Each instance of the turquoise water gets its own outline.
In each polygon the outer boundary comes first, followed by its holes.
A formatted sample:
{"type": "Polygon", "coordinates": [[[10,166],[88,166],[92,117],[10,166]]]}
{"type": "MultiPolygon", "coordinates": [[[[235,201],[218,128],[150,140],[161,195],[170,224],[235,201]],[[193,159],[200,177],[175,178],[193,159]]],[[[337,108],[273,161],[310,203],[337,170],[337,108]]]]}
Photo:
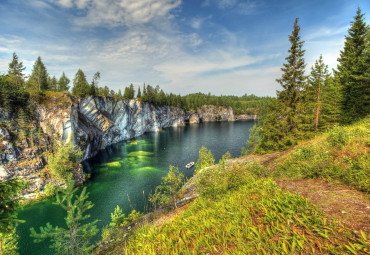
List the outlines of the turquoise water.
{"type": "MultiPolygon", "coordinates": [[[[84,185],[89,193],[89,200],[94,203],[94,207],[87,212],[91,215],[90,220],[99,219],[99,228],[109,223],[111,213],[118,204],[127,215],[133,208],[144,213],[148,205],[147,200],[148,195],[161,181],[161,177],[167,175],[169,165],[177,166],[188,178],[192,176],[195,167],[186,170],[185,166],[188,162],[197,160],[199,149],[204,146],[211,150],[217,162],[228,151],[235,157],[239,156],[241,148],[247,140],[249,135],[249,130],[253,125],[254,121],[244,121],[240,122],[230,122],[204,123],[182,127],[177,127],[165,129],[160,132],[146,134],[133,140],[115,144],[103,150],[96,156],[84,164],[85,170],[91,173],[91,179],[84,185]]],[[[35,244],[29,236],[31,227],[37,229],[49,222],[53,225],[64,227],[65,212],[58,206],[53,204],[54,199],[47,199],[27,206],[19,211],[19,218],[27,221],[18,227],[20,254],[54,254],[54,250],[47,248],[50,244],[46,242],[35,244]]],[[[96,241],[100,238],[100,234],[96,237],[96,241]]]]}

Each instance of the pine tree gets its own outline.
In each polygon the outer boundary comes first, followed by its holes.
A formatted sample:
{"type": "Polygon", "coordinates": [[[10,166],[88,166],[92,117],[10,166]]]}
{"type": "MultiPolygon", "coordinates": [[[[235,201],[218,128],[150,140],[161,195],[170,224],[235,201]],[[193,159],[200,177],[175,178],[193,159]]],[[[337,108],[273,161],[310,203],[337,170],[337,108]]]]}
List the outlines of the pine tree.
{"type": "Polygon", "coordinates": [[[24,81],[24,76],[23,72],[25,69],[24,65],[23,67],[23,62],[19,62],[18,57],[14,51],[13,56],[13,58],[11,63],[9,63],[8,74],[14,84],[15,84],[16,88],[20,88],[22,85],[24,81]]]}
{"type": "Polygon", "coordinates": [[[92,83],[91,83],[89,95],[94,96],[98,95],[98,91],[99,91],[98,85],[100,78],[100,72],[96,72],[93,77],[92,83]]]}
{"type": "Polygon", "coordinates": [[[95,236],[98,232],[96,225],[98,220],[88,223],[84,223],[91,215],[84,215],[87,210],[91,209],[93,205],[91,201],[86,201],[88,197],[88,193],[86,193],[86,186],[79,195],[75,195],[77,190],[74,186],[74,182],[69,180],[66,190],[62,192],[62,199],[57,192],[57,199],[56,204],[60,205],[67,213],[65,220],[66,221],[67,229],[60,227],[54,227],[48,222],[45,227],[40,227],[40,233],[37,233],[34,228],[31,228],[31,237],[35,238],[34,242],[41,242],[47,239],[51,239],[52,245],[49,247],[57,249],[58,254],[86,254],[93,249],[94,245],[90,243],[91,238],[95,236]]]}
{"type": "Polygon", "coordinates": [[[195,172],[199,172],[200,170],[206,168],[204,167],[209,167],[214,165],[215,160],[210,149],[209,151],[206,147],[202,146],[200,150],[199,151],[199,156],[198,160],[195,165],[195,172]]]}
{"type": "Polygon", "coordinates": [[[140,85],[138,88],[137,94],[137,98],[141,98],[141,94],[140,85]]]}
{"type": "Polygon", "coordinates": [[[59,78],[58,83],[58,91],[67,91],[71,88],[67,85],[70,83],[70,79],[66,76],[64,72],[63,72],[62,76],[59,78]]]}
{"type": "Polygon", "coordinates": [[[48,88],[52,91],[58,91],[58,82],[55,76],[51,77],[49,75],[48,80],[48,88]]]}
{"type": "Polygon", "coordinates": [[[264,121],[261,130],[261,138],[260,143],[257,147],[256,151],[260,153],[278,150],[282,150],[289,146],[296,144],[298,140],[303,139],[309,129],[307,123],[307,117],[305,117],[304,106],[304,92],[306,77],[304,74],[305,68],[304,54],[305,50],[302,49],[304,43],[300,38],[299,34],[300,28],[298,25],[298,18],[296,18],[293,28],[292,34],[288,37],[292,47],[289,50],[290,55],[286,59],[287,63],[284,63],[281,69],[283,73],[281,78],[276,80],[281,85],[283,89],[282,91],[277,91],[277,99],[275,103],[271,108],[264,121]]]}
{"type": "Polygon", "coordinates": [[[50,89],[48,87],[48,74],[45,66],[42,61],[40,56],[39,56],[36,61],[33,67],[32,73],[28,81],[28,87],[31,89],[46,90],[50,89]]]}
{"type": "Polygon", "coordinates": [[[11,231],[8,233],[4,233],[0,232],[0,254],[3,255],[11,255],[18,254],[18,243],[19,237],[16,233],[16,229],[14,226],[11,231]]]}
{"type": "Polygon", "coordinates": [[[73,81],[73,84],[72,93],[78,96],[83,97],[89,95],[90,91],[90,86],[87,81],[84,73],[80,68],[77,72],[73,81]]]}
{"type": "Polygon", "coordinates": [[[356,15],[351,23],[351,26],[348,31],[348,34],[345,38],[345,45],[343,51],[340,52],[340,58],[338,58],[338,65],[335,74],[342,91],[342,101],[341,105],[342,111],[342,123],[350,123],[364,117],[370,113],[370,77],[369,73],[370,67],[369,41],[367,38],[368,29],[369,29],[364,20],[364,14],[362,14],[360,8],[358,8],[356,15]]]}

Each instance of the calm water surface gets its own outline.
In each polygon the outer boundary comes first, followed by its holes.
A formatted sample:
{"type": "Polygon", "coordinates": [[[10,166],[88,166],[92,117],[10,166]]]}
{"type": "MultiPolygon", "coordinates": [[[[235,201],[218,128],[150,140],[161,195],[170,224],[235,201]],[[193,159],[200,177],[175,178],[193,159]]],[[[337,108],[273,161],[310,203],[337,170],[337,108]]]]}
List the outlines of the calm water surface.
{"type": "MultiPolygon", "coordinates": [[[[211,150],[217,162],[228,151],[235,157],[239,156],[241,148],[247,140],[249,135],[249,130],[253,125],[254,121],[243,121],[239,122],[205,123],[183,127],[168,128],[156,133],[149,133],[132,140],[115,144],[103,150],[95,157],[85,163],[85,169],[91,173],[91,179],[84,185],[89,193],[89,200],[94,203],[94,207],[87,212],[91,215],[90,220],[99,219],[98,225],[100,229],[110,222],[110,214],[118,204],[126,215],[133,209],[144,212],[147,205],[147,196],[161,181],[161,177],[167,175],[169,165],[177,166],[188,178],[193,175],[194,167],[186,170],[185,166],[188,162],[198,160],[198,150],[203,146],[211,150]]],[[[46,199],[20,209],[18,217],[27,221],[18,227],[20,254],[55,254],[54,250],[47,248],[51,244],[47,241],[37,244],[33,243],[33,239],[29,237],[31,227],[37,229],[49,222],[54,226],[61,226],[65,227],[64,222],[65,213],[59,206],[52,204],[56,199],[46,199]]],[[[98,233],[96,240],[101,237],[98,233]]]]}

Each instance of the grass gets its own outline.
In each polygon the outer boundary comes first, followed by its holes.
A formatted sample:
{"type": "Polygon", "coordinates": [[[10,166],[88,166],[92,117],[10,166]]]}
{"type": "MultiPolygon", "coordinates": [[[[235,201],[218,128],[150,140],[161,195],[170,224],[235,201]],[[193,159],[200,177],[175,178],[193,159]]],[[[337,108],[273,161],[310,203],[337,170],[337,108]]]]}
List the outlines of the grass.
{"type": "MultiPolygon", "coordinates": [[[[200,195],[190,206],[179,215],[158,225],[146,223],[128,232],[124,230],[118,231],[110,242],[105,244],[104,251],[110,254],[370,254],[368,234],[361,230],[357,234],[321,211],[307,198],[280,188],[273,179],[286,178],[320,178],[325,180],[344,183],[364,192],[370,192],[369,137],[369,119],[348,127],[336,127],[330,132],[298,146],[285,153],[280,154],[264,167],[254,161],[249,160],[232,162],[232,164],[223,162],[218,165],[201,170],[193,180],[200,195]]],[[[253,160],[259,157],[253,156],[253,160]]]]}
{"type": "Polygon", "coordinates": [[[188,210],[173,220],[163,224],[158,228],[150,225],[146,225],[135,231],[133,235],[122,243],[123,247],[119,247],[112,253],[121,253],[123,249],[125,254],[254,254],[271,254],[322,253],[343,254],[352,251],[366,252],[366,236],[361,239],[357,239],[341,226],[329,223],[323,215],[317,210],[315,206],[302,196],[282,191],[271,179],[262,179],[254,181],[252,178],[250,183],[242,186],[238,189],[231,190],[218,199],[202,196],[193,203],[188,210]]]}
{"type": "Polygon", "coordinates": [[[295,150],[290,151],[288,155],[277,160],[274,171],[269,175],[275,178],[283,177],[298,178],[321,178],[329,181],[336,180],[340,182],[351,186],[358,190],[370,193],[370,118],[368,118],[354,125],[346,127],[336,127],[326,134],[306,144],[299,146],[295,150]]]}

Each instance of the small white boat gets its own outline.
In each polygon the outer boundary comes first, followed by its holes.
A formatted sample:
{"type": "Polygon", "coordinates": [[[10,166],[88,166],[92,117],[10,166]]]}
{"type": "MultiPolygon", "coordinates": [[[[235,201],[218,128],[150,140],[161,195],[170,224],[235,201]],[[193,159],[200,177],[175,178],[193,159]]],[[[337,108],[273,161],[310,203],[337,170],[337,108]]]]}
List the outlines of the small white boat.
{"type": "Polygon", "coordinates": [[[195,163],[193,162],[189,162],[186,166],[186,168],[192,168],[190,167],[194,166],[195,163]]]}

